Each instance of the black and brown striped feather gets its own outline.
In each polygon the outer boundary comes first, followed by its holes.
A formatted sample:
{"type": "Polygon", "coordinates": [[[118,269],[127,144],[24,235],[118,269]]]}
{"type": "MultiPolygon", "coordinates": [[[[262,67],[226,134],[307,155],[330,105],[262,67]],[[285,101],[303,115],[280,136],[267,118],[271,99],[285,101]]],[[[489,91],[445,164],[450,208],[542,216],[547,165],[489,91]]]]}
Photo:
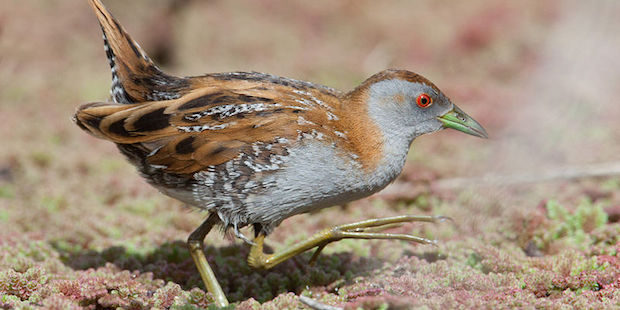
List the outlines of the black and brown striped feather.
{"type": "Polygon", "coordinates": [[[174,99],[179,97],[190,89],[190,83],[187,78],[178,77],[166,74],[157,67],[137,43],[129,35],[99,0],[88,0],[96,14],[103,32],[106,55],[110,64],[113,80],[111,88],[112,98],[115,102],[125,104],[147,101],[174,99]]]}
{"type": "MultiPolygon", "coordinates": [[[[178,99],[135,104],[91,103],[81,106],[75,114],[76,123],[82,128],[96,137],[108,140],[120,145],[140,145],[142,153],[149,164],[162,167],[165,172],[179,174],[190,174],[204,169],[209,166],[216,166],[236,157],[242,152],[251,152],[251,145],[258,142],[271,143],[278,138],[285,138],[293,143],[302,133],[319,132],[325,137],[325,143],[337,143],[339,139],[334,134],[338,123],[329,119],[322,106],[309,107],[301,105],[295,98],[301,98],[299,94],[285,90],[285,86],[271,87],[260,87],[224,89],[210,86],[192,92],[178,99]],[[202,113],[216,111],[222,107],[231,109],[256,104],[260,109],[240,109],[238,113],[213,113],[196,117],[202,113]],[[191,130],[203,126],[216,129],[191,130]]],[[[338,103],[337,97],[332,97],[328,104],[338,103]]]]}

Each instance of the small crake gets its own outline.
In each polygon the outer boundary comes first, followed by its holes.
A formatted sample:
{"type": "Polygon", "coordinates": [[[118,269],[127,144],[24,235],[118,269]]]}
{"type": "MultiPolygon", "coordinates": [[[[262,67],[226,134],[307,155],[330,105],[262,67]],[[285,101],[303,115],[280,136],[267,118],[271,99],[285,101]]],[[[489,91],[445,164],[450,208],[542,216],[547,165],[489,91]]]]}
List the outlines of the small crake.
{"type": "Polygon", "coordinates": [[[95,136],[113,142],[149,183],[165,194],[207,212],[207,219],[189,236],[188,247],[206,287],[214,296],[218,305],[229,304],[203,253],[203,239],[214,225],[221,224],[252,245],[247,263],[256,268],[270,268],[304,251],[317,248],[313,260],[328,243],[346,238],[369,239],[396,239],[424,243],[433,241],[411,235],[381,232],[400,223],[417,221],[440,222],[444,217],[406,215],[365,221],[328,228],[285,250],[270,255],[263,252],[263,240],[277,225],[290,216],[363,198],[383,189],[400,174],[412,141],[420,135],[451,128],[479,137],[488,137],[483,127],[452,103],[433,83],[418,74],[403,70],[387,70],[377,73],[349,92],[343,92],[321,85],[255,72],[216,73],[193,77],[173,77],[158,69],[136,42],[132,40],[99,0],[89,0],[103,29],[105,48],[112,72],[111,102],[88,103],[79,107],[74,117],[77,126],[95,136]],[[238,229],[252,224],[255,235],[253,239],[242,235],[238,229]]]}

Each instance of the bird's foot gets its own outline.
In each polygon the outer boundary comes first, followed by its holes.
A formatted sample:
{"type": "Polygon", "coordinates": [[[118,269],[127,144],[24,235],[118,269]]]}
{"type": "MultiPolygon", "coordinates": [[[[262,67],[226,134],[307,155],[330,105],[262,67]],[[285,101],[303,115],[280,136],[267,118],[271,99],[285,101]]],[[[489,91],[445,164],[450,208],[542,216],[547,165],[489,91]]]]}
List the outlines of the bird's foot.
{"type": "Polygon", "coordinates": [[[255,268],[265,269],[269,269],[289,258],[313,248],[317,248],[310,261],[310,263],[315,262],[323,248],[330,243],[344,239],[389,239],[402,240],[425,244],[436,244],[436,241],[408,234],[387,233],[381,232],[387,229],[399,226],[405,223],[412,222],[425,222],[438,223],[450,219],[443,216],[426,216],[405,215],[399,216],[368,220],[347,224],[332,227],[319,232],[305,240],[281,251],[273,254],[265,254],[263,250],[264,234],[259,234],[254,240],[255,245],[252,246],[248,260],[249,265],[255,268]]]}
{"type": "Polygon", "coordinates": [[[382,231],[392,228],[397,227],[409,222],[425,222],[438,223],[451,219],[444,216],[427,216],[405,215],[399,216],[375,219],[371,219],[353,223],[340,225],[325,230],[318,234],[324,233],[329,236],[317,248],[309,262],[312,265],[327,244],[347,238],[352,239],[386,239],[401,240],[424,244],[436,245],[436,241],[418,236],[407,234],[383,233],[382,231]]]}

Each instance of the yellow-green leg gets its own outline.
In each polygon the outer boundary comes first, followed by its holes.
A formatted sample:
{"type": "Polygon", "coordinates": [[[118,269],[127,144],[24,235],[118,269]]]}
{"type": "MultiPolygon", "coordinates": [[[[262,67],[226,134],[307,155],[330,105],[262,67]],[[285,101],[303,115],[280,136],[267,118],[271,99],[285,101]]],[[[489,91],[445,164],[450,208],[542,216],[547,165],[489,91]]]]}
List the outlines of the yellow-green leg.
{"type": "Polygon", "coordinates": [[[254,244],[251,248],[248,258],[248,263],[252,268],[269,269],[290,258],[313,248],[318,248],[311,259],[312,263],[318,256],[318,255],[327,244],[346,238],[359,239],[391,239],[402,240],[426,244],[435,244],[435,242],[428,239],[406,234],[381,233],[377,232],[408,222],[430,222],[435,223],[443,221],[448,218],[440,216],[422,216],[405,215],[378,219],[372,219],[354,223],[341,225],[323,230],[303,241],[274,254],[265,254],[263,251],[263,246],[265,235],[260,232],[254,240],[254,244]]]}
{"type": "Polygon", "coordinates": [[[188,248],[203,281],[207,289],[214,297],[216,304],[221,307],[229,304],[227,299],[219,283],[216,278],[214,273],[207,261],[203,251],[203,242],[205,237],[211,229],[219,220],[217,214],[211,213],[207,219],[195,230],[190,235],[187,242],[188,248]]]}

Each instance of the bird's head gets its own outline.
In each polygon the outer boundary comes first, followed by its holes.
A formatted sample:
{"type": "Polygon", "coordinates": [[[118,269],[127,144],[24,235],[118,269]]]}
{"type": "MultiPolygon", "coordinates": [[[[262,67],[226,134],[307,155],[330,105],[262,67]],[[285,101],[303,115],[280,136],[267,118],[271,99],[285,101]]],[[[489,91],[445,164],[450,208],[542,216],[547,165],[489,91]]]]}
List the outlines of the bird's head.
{"type": "Polygon", "coordinates": [[[451,102],[449,98],[445,95],[431,82],[422,76],[406,70],[386,70],[372,76],[361,85],[365,89],[369,114],[381,128],[384,132],[401,133],[410,135],[414,138],[423,134],[434,132],[444,128],[451,128],[478,137],[487,138],[488,136],[484,128],[476,121],[451,102]]]}

